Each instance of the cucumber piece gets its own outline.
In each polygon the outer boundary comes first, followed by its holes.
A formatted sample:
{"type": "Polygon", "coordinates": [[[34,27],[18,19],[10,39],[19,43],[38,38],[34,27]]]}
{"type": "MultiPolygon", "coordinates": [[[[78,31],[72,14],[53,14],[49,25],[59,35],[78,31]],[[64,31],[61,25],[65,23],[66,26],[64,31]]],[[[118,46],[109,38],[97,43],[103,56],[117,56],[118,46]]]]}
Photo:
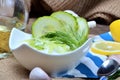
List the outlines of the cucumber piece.
{"type": "Polygon", "coordinates": [[[52,16],[60,20],[60,21],[65,23],[69,25],[72,29],[73,30],[77,30],[78,28],[77,24],[76,19],[73,15],[63,11],[57,11],[59,12],[55,12],[50,15],[52,16]]]}
{"type": "Polygon", "coordinates": [[[85,19],[81,17],[76,17],[78,25],[78,28],[77,33],[76,33],[79,40],[79,45],[81,45],[88,39],[89,27],[87,22],[86,19],[85,19]]]}
{"type": "Polygon", "coordinates": [[[77,40],[75,36],[76,36],[75,32],[77,31],[78,27],[76,19],[72,14],[62,11],[57,11],[59,12],[55,12],[51,14],[51,16],[56,18],[61,21],[64,26],[64,32],[65,32],[71,36],[73,36],[74,40],[77,40]]]}
{"type": "Polygon", "coordinates": [[[61,31],[63,26],[58,19],[55,18],[51,16],[46,16],[38,18],[33,24],[32,27],[32,34],[34,38],[39,38],[44,35],[50,32],[61,31]]]}

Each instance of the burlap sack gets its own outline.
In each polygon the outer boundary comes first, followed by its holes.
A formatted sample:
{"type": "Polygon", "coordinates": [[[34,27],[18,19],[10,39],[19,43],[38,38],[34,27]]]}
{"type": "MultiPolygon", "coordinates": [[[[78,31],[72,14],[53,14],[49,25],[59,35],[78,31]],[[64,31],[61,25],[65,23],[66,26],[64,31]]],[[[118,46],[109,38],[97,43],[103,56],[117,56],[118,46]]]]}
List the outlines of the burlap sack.
{"type": "Polygon", "coordinates": [[[89,20],[95,20],[100,23],[109,23],[118,18],[120,18],[120,10],[119,6],[120,4],[120,0],[32,0],[31,3],[31,8],[30,17],[31,15],[34,16],[38,16],[36,17],[49,14],[54,11],[63,10],[69,9],[74,11],[81,16],[87,18],[89,20]]]}

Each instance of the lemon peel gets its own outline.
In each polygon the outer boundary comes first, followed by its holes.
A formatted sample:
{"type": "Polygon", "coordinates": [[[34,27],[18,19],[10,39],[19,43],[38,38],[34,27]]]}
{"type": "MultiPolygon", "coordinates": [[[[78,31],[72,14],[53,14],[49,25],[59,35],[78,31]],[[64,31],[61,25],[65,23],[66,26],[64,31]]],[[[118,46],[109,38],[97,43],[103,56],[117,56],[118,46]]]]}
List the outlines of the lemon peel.
{"type": "Polygon", "coordinates": [[[120,19],[114,21],[110,24],[109,28],[110,26],[110,31],[113,38],[116,42],[120,42],[120,19]]]}

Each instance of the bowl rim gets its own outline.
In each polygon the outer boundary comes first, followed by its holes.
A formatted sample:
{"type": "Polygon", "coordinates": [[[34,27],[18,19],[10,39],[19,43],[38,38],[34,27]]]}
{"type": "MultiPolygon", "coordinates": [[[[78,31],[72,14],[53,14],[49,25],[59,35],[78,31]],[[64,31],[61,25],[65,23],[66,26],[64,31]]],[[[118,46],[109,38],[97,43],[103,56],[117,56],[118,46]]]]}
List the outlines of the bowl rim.
{"type": "MultiPolygon", "coordinates": [[[[16,28],[13,28],[10,35],[9,42],[9,46],[12,52],[13,51],[14,51],[24,46],[30,49],[36,51],[34,52],[39,53],[44,55],[53,56],[59,56],[72,55],[70,54],[77,52],[75,51],[81,50],[86,48],[89,49],[93,41],[93,38],[89,38],[80,46],[74,50],[70,51],[64,53],[59,55],[60,54],[56,55],[58,54],[49,54],[41,50],[39,50],[29,45],[29,43],[22,40],[26,40],[31,39],[32,35],[32,34],[25,32],[22,31],[16,28]],[[24,39],[19,40],[21,41],[19,42],[23,41],[22,42],[20,45],[18,41],[16,45],[16,46],[12,44],[14,39],[14,36],[16,36],[16,32],[17,34],[19,32],[20,36],[19,37],[22,35],[26,36],[25,35],[28,37],[24,39]],[[14,33],[15,35],[13,35],[14,33]],[[20,33],[21,33],[21,34],[20,35],[20,33]]],[[[18,36],[19,35],[17,35],[17,36],[18,36]]],[[[16,40],[16,39],[15,38],[15,40],[16,40]]]]}

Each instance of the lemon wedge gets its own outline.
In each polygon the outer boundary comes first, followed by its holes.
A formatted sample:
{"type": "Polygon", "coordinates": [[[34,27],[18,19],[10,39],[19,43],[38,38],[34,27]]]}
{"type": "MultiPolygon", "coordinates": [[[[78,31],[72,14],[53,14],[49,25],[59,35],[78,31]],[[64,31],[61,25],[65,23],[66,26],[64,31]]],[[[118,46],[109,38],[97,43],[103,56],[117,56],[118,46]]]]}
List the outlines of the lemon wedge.
{"type": "Polygon", "coordinates": [[[98,42],[94,42],[91,47],[90,50],[95,53],[97,54],[106,55],[119,54],[120,54],[120,43],[111,41],[96,41],[98,42]]]}
{"type": "Polygon", "coordinates": [[[120,19],[113,21],[110,25],[110,31],[113,38],[116,42],[120,42],[120,19]]]}

